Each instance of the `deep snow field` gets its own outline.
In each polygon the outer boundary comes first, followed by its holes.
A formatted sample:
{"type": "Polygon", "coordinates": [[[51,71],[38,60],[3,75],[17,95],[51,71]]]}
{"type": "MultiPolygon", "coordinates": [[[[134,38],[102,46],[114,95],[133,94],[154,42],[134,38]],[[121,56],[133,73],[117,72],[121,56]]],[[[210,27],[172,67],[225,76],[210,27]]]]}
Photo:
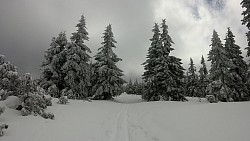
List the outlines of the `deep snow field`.
{"type": "MultiPolygon", "coordinates": [[[[58,99],[53,99],[53,105],[46,110],[55,114],[55,120],[45,119],[39,116],[35,116],[31,115],[26,117],[21,116],[20,112],[6,107],[5,111],[0,117],[0,123],[6,123],[10,126],[5,132],[4,136],[0,137],[0,141],[250,141],[250,102],[215,103],[211,104],[204,99],[200,102],[197,98],[188,98],[189,102],[172,102],[168,101],[148,102],[143,102],[139,96],[123,94],[112,101],[94,101],[90,102],[77,100],[69,100],[68,105],[60,105],[56,103],[58,99]]],[[[6,105],[6,101],[0,101],[1,106],[6,105]]]]}

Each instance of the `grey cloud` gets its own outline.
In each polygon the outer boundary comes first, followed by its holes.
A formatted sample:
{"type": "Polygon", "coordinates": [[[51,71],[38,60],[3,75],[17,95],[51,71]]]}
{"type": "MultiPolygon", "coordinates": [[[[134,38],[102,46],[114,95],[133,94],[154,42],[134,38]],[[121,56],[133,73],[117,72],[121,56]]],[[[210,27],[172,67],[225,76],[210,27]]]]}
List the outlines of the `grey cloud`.
{"type": "Polygon", "coordinates": [[[104,1],[102,0],[77,0],[67,1],[55,0],[53,1],[49,0],[37,1],[29,0],[15,1],[4,0],[0,2],[0,53],[5,55],[13,64],[17,65],[21,73],[28,72],[38,78],[40,66],[43,60],[44,51],[49,48],[49,45],[53,36],[57,36],[60,31],[65,30],[68,37],[76,30],[75,26],[78,22],[79,19],[82,14],[85,14],[90,41],[85,43],[92,49],[92,56],[96,53],[102,42],[102,34],[106,26],[110,23],[113,25],[113,30],[115,38],[117,41],[117,47],[114,51],[124,60],[117,65],[124,71],[125,77],[127,80],[131,77],[137,77],[141,75],[143,70],[141,63],[145,61],[147,47],[149,46],[148,41],[151,35],[151,29],[154,22],[153,8],[151,5],[154,0],[129,0],[125,1],[109,0],[104,1]]]}
{"type": "Polygon", "coordinates": [[[173,46],[176,50],[171,53],[182,59],[183,65],[186,69],[189,63],[189,58],[192,57],[197,68],[199,68],[200,60],[202,53],[206,59],[210,46],[213,28],[217,30],[223,42],[225,36],[226,28],[230,26],[236,37],[236,41],[243,49],[247,45],[245,36],[246,28],[241,25],[241,15],[242,9],[238,1],[232,0],[206,0],[185,0],[128,0],[124,1],[114,0],[64,0],[45,0],[41,1],[27,0],[0,0],[0,54],[4,54],[8,60],[19,67],[20,73],[29,72],[34,76],[38,78],[40,66],[43,60],[44,51],[48,49],[52,36],[57,36],[60,31],[66,31],[68,37],[76,30],[75,26],[83,13],[85,15],[90,39],[86,44],[91,48],[93,57],[101,45],[102,39],[102,34],[106,26],[111,22],[115,38],[117,41],[117,47],[114,51],[123,61],[117,64],[124,72],[126,80],[138,78],[143,74],[143,66],[141,65],[146,59],[147,51],[150,45],[149,39],[152,37],[152,28],[155,22],[161,23],[161,19],[166,18],[169,26],[169,33],[175,43],[173,46]],[[217,1],[225,2],[219,10],[211,10],[208,5],[213,5],[217,1]],[[198,18],[193,15],[197,14],[198,18]]]}

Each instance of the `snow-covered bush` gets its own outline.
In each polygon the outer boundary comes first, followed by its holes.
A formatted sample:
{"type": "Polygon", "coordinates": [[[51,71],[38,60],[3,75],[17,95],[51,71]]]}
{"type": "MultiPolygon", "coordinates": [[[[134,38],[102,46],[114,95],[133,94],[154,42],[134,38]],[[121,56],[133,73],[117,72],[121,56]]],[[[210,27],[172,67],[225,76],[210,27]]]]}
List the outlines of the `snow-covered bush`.
{"type": "Polygon", "coordinates": [[[3,112],[4,114],[5,108],[6,107],[0,107],[0,116],[3,112]]]}
{"type": "Polygon", "coordinates": [[[22,109],[25,114],[27,113],[32,114],[39,114],[39,115],[43,113],[47,106],[46,107],[46,103],[44,99],[41,95],[30,93],[29,94],[23,95],[21,98],[23,102],[22,101],[22,105],[23,109],[22,109]],[[26,111],[27,110],[29,111],[26,111]]]}
{"type": "Polygon", "coordinates": [[[44,118],[47,119],[54,119],[54,114],[52,113],[48,113],[44,112],[40,115],[44,118]]]}
{"type": "Polygon", "coordinates": [[[23,116],[27,116],[31,114],[32,113],[28,110],[24,108],[22,108],[21,111],[21,115],[23,116]]]}
{"type": "Polygon", "coordinates": [[[35,86],[38,84],[32,78],[30,74],[28,73],[26,73],[21,79],[21,87],[20,91],[21,95],[20,96],[22,104],[20,108],[19,106],[18,109],[21,109],[21,113],[24,117],[25,116],[32,114],[35,115],[39,115],[43,116],[47,107],[52,105],[51,99],[52,100],[50,96],[46,95],[45,94],[45,90],[38,86],[35,86]]]}
{"type": "Polygon", "coordinates": [[[3,136],[4,134],[3,128],[4,129],[8,129],[8,125],[4,123],[0,125],[0,136],[3,136]]]}
{"type": "Polygon", "coordinates": [[[7,98],[5,97],[8,97],[7,91],[2,89],[0,91],[0,100],[3,100],[7,98]]]}
{"type": "Polygon", "coordinates": [[[42,88],[42,87],[38,86],[36,88],[37,93],[36,91],[35,93],[42,96],[46,103],[46,106],[52,106],[52,99],[51,95],[46,94],[45,90],[42,88]]]}
{"type": "Polygon", "coordinates": [[[50,95],[43,95],[44,101],[45,99],[46,106],[52,106],[52,99],[50,95]]]}
{"type": "Polygon", "coordinates": [[[207,95],[206,98],[210,103],[217,103],[217,101],[214,95],[207,95]]]}
{"type": "Polygon", "coordinates": [[[71,89],[67,90],[68,89],[63,89],[62,91],[62,95],[65,96],[67,96],[68,99],[75,99],[75,97],[73,91],[71,89]]]}
{"type": "MultiPolygon", "coordinates": [[[[1,124],[0,127],[0,136],[3,136],[4,134],[4,133],[3,129],[7,129],[8,127],[8,125],[4,123],[5,124],[1,124]]],[[[6,107],[0,107],[0,116],[3,112],[4,114],[5,108],[6,107]]]]}
{"type": "Polygon", "coordinates": [[[9,95],[18,95],[18,92],[20,80],[17,70],[17,67],[16,67],[9,62],[5,62],[5,57],[4,55],[0,55],[0,80],[1,100],[5,100],[9,95]],[[2,88],[3,90],[3,91],[1,90],[2,88]]]}
{"type": "Polygon", "coordinates": [[[62,96],[58,99],[60,100],[56,103],[61,104],[67,104],[68,102],[68,97],[66,96],[62,96]]]}
{"type": "Polygon", "coordinates": [[[59,91],[56,85],[51,85],[48,89],[47,94],[52,96],[53,97],[58,97],[59,95],[59,91]]]}
{"type": "Polygon", "coordinates": [[[20,93],[22,95],[24,95],[28,93],[33,93],[37,91],[37,89],[34,81],[30,73],[25,73],[24,76],[21,77],[20,93]]]}
{"type": "Polygon", "coordinates": [[[47,105],[52,105],[51,98],[51,97],[42,96],[38,94],[34,94],[30,93],[29,94],[22,97],[23,101],[22,106],[23,107],[21,111],[22,116],[27,116],[31,114],[37,115],[38,114],[44,118],[54,119],[54,114],[45,112],[47,105]]]}

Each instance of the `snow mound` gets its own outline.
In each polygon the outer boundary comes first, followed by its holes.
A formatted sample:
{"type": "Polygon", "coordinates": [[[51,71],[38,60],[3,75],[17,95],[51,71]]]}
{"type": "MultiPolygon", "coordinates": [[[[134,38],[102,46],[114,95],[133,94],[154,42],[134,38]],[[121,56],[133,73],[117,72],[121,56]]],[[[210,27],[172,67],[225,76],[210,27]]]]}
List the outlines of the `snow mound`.
{"type": "Polygon", "coordinates": [[[116,97],[115,97],[113,101],[119,103],[130,104],[135,103],[139,103],[145,101],[143,100],[142,99],[140,95],[130,95],[126,93],[122,93],[120,96],[116,97]]]}
{"type": "Polygon", "coordinates": [[[15,109],[16,109],[18,105],[21,105],[21,101],[20,98],[19,98],[15,96],[9,96],[5,101],[4,100],[5,104],[8,108],[15,109]]]}

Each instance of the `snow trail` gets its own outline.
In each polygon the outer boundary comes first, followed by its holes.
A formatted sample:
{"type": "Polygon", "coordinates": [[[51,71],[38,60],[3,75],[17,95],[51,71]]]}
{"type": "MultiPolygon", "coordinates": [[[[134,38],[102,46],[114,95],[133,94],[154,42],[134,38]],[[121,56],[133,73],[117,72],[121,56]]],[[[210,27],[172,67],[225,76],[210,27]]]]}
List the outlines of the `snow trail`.
{"type": "Polygon", "coordinates": [[[121,109],[119,113],[118,113],[116,117],[114,126],[112,132],[111,140],[109,141],[130,141],[131,136],[130,136],[129,132],[128,123],[128,114],[129,104],[123,104],[121,109]]]}

